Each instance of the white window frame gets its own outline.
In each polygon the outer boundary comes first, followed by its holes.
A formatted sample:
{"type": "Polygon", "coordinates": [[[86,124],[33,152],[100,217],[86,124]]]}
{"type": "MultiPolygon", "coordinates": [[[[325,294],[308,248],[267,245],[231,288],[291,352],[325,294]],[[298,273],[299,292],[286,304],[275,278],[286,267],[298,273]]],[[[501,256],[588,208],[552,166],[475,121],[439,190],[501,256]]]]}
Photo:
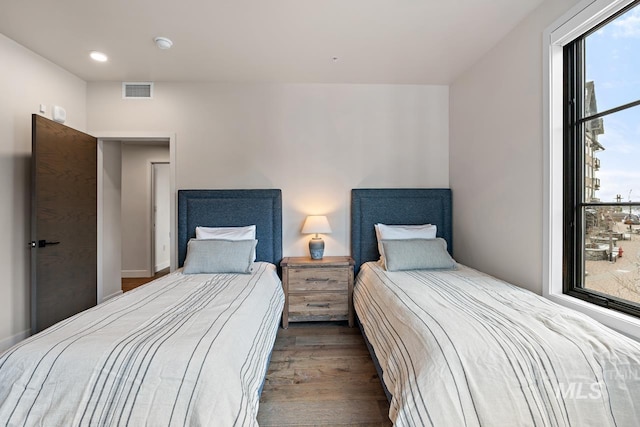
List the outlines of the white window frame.
{"type": "Polygon", "coordinates": [[[543,32],[543,157],[544,161],[543,182],[543,296],[557,303],[584,313],[606,325],[640,341],[640,319],[623,313],[605,308],[570,296],[563,293],[563,156],[563,47],[576,38],[633,2],[633,0],[585,0],[577,5],[543,32]]]}

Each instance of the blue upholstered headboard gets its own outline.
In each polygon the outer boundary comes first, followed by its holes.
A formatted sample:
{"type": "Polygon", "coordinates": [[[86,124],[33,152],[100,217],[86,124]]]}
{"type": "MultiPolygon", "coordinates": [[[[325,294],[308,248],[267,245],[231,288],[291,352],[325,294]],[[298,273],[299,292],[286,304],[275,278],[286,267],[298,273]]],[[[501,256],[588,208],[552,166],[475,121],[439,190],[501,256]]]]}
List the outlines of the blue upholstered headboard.
{"type": "Polygon", "coordinates": [[[256,225],[256,237],[258,241],[256,249],[256,260],[269,262],[278,265],[282,258],[282,204],[281,189],[267,189],[263,190],[178,190],[178,266],[182,268],[186,255],[186,250],[189,239],[195,237],[195,226],[221,227],[256,225]]]}
{"type": "Polygon", "coordinates": [[[362,263],[379,259],[374,224],[379,223],[394,225],[405,224],[414,225],[430,223],[437,225],[437,236],[443,238],[447,241],[449,253],[453,254],[452,227],[452,202],[450,189],[352,189],[351,212],[351,250],[357,272],[362,263]]]}

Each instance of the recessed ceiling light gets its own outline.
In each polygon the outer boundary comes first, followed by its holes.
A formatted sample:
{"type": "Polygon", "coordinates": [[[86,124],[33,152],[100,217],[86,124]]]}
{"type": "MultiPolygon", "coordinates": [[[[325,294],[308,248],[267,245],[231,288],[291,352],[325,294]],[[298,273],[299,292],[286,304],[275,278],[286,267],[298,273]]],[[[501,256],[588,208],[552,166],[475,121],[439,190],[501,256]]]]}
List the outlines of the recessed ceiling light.
{"type": "Polygon", "coordinates": [[[97,51],[93,51],[91,52],[90,53],[90,57],[94,60],[100,62],[106,62],[108,59],[107,55],[106,55],[103,53],[97,51]]]}
{"type": "Polygon", "coordinates": [[[173,44],[173,42],[169,39],[165,37],[156,37],[155,36],[154,41],[155,42],[157,47],[163,50],[165,50],[171,48],[173,44]]]}

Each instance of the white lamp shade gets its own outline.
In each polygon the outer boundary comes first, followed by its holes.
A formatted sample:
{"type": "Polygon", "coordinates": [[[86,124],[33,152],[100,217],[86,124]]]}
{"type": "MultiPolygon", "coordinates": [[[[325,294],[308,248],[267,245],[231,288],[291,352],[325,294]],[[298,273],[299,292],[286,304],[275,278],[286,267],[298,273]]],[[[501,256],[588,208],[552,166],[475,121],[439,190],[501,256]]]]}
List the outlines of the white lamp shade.
{"type": "Polygon", "coordinates": [[[323,234],[328,234],[332,232],[332,231],[326,216],[322,215],[309,215],[306,219],[302,229],[302,234],[316,234],[320,233],[323,234]]]}

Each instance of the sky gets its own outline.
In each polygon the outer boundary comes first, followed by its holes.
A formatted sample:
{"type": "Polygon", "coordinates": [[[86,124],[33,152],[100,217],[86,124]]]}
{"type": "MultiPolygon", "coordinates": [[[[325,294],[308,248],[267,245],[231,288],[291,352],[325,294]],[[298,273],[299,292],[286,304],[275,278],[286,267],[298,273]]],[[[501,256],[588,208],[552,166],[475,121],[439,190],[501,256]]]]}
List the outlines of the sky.
{"type": "MultiPolygon", "coordinates": [[[[640,99],[640,4],[586,38],[586,80],[594,82],[598,111],[604,111],[640,99]]],[[[601,160],[601,169],[594,174],[600,180],[601,188],[595,193],[601,202],[615,202],[617,193],[621,195],[623,202],[631,201],[640,203],[640,106],[603,117],[605,133],[599,136],[599,141],[606,149],[597,153],[597,157],[601,160]]]]}

